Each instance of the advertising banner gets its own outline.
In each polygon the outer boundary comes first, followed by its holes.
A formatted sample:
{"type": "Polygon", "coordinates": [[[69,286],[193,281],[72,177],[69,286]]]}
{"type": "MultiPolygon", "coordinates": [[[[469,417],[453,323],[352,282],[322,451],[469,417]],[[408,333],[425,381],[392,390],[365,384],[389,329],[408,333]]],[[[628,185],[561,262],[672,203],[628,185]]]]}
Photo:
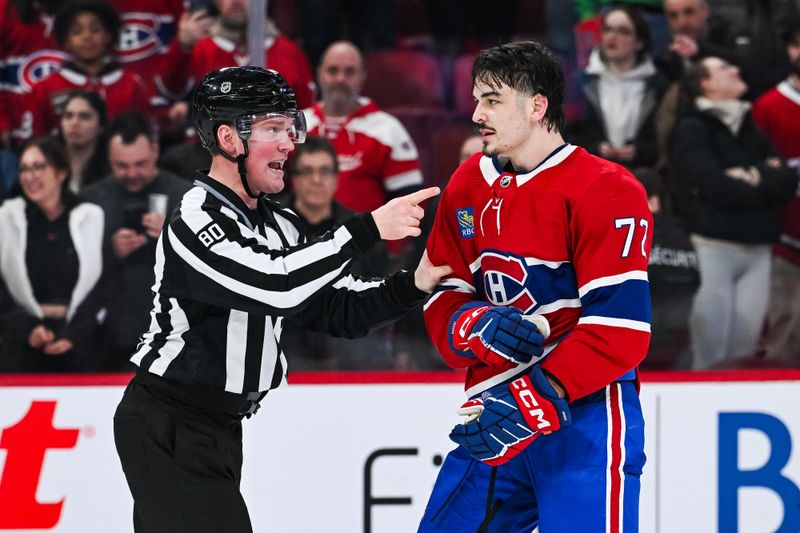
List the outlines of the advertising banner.
{"type": "MultiPolygon", "coordinates": [[[[244,422],[244,467],[242,487],[256,532],[308,533],[314,531],[349,533],[395,533],[415,531],[442,460],[453,447],[446,434],[460,420],[454,412],[464,396],[456,374],[296,375],[295,385],[269,393],[257,415],[244,422]]],[[[800,372],[780,372],[664,374],[643,382],[641,394],[646,423],[646,451],[648,459],[642,481],[640,518],[641,532],[800,532],[800,459],[796,450],[800,437],[800,372]]],[[[129,376],[103,376],[65,379],[0,377],[0,532],[46,531],[55,533],[132,532],[132,502],[114,449],[112,416],[129,376]]]]}

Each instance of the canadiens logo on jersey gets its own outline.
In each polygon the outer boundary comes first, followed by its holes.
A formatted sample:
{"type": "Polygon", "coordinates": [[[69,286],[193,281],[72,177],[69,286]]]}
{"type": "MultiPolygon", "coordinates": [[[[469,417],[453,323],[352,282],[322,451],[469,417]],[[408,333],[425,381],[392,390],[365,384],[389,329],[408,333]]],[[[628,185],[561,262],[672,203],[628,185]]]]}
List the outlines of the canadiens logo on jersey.
{"type": "Polygon", "coordinates": [[[474,222],[473,207],[464,207],[456,210],[456,218],[462,238],[470,238],[474,237],[474,222]]]}
{"type": "Polygon", "coordinates": [[[0,76],[7,84],[8,89],[16,93],[29,93],[33,85],[46,78],[52,73],[60,69],[61,64],[69,57],[64,53],[57,50],[45,49],[24,57],[10,58],[5,65],[0,68],[0,76]]]}
{"type": "Polygon", "coordinates": [[[524,259],[507,253],[493,252],[485,252],[481,255],[480,262],[483,279],[484,291],[487,299],[493,304],[503,306],[514,306],[524,312],[532,310],[537,303],[527,286],[529,279],[529,273],[524,259]]]}
{"type": "Polygon", "coordinates": [[[175,35],[176,27],[173,17],[167,16],[150,15],[146,13],[130,13],[123,16],[119,40],[115,50],[117,59],[121,62],[126,63],[136,61],[166,51],[166,43],[170,42],[175,35]]]}

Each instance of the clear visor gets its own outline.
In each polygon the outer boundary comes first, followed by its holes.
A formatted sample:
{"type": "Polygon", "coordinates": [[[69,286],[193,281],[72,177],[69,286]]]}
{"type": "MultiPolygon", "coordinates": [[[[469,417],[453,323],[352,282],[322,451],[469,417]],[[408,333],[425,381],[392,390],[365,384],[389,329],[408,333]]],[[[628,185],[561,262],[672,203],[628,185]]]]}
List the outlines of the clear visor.
{"type": "Polygon", "coordinates": [[[307,128],[303,113],[299,111],[282,112],[257,115],[249,115],[237,118],[237,129],[241,138],[256,141],[271,141],[278,142],[289,140],[296,144],[303,143],[306,137],[307,128]]]}

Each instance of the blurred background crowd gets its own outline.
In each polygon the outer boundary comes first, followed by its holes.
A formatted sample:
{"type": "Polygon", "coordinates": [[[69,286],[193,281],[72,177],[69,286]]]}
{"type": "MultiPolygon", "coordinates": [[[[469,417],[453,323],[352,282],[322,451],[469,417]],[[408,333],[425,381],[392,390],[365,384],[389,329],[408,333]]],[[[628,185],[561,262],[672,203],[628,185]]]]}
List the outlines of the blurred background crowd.
{"type": "MultiPolygon", "coordinates": [[[[286,171],[287,190],[276,199],[302,216],[311,237],[322,234],[355,212],[371,211],[389,199],[431,184],[444,186],[458,163],[482,148],[472,123],[471,66],[480,49],[513,40],[542,40],[559,56],[564,67],[568,141],[625,166],[644,184],[655,223],[649,273],[653,304],[651,350],[641,368],[655,370],[800,366],[800,202],[797,197],[800,162],[800,0],[495,0],[489,4],[475,0],[271,0],[265,13],[251,13],[250,0],[0,0],[0,372],[129,371],[128,360],[149,320],[156,241],[167,217],[210,159],[192,130],[191,95],[204,74],[223,66],[251,64],[249,24],[262,23],[264,64],[284,74],[306,115],[310,138],[294,152],[286,171]]],[[[354,342],[310,334],[287,323],[283,339],[292,370],[435,370],[445,368],[426,336],[420,309],[403,320],[354,342]]],[[[425,245],[424,237],[377,248],[353,267],[358,274],[371,277],[415,265],[425,245]]],[[[436,209],[435,201],[426,206],[428,230],[436,209]]]]}

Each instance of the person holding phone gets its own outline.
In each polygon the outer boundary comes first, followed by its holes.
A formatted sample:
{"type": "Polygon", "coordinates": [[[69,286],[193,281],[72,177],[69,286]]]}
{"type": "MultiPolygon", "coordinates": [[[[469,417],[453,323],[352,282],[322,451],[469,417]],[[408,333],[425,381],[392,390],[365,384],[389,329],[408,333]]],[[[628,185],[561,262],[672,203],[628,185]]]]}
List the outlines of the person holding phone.
{"type": "Polygon", "coordinates": [[[86,200],[100,205],[105,211],[105,245],[110,267],[114,272],[110,279],[107,311],[101,333],[101,343],[107,371],[127,369],[127,359],[138,342],[138,336],[148,325],[148,311],[152,301],[151,287],[154,281],[155,243],[164,225],[167,212],[175,207],[180,198],[190,187],[189,182],[157,167],[159,151],[155,136],[147,120],[136,112],[121,116],[113,122],[109,132],[108,153],[111,175],[81,191],[81,196],[86,200]]]}

